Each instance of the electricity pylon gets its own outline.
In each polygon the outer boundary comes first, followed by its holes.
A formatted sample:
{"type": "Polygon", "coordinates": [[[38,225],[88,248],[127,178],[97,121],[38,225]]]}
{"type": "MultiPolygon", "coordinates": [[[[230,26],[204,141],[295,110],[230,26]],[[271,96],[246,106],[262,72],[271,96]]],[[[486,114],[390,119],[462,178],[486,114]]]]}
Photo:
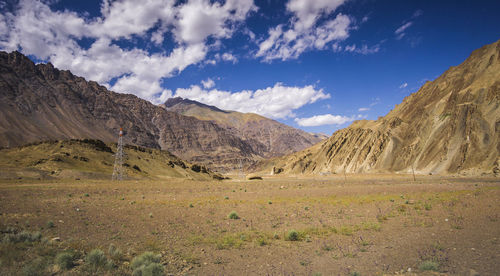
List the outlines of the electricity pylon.
{"type": "Polygon", "coordinates": [[[120,128],[119,137],[117,146],[117,150],[115,155],[115,159],[114,168],[112,176],[112,180],[116,180],[120,181],[123,180],[123,156],[124,158],[123,149],[123,130],[124,129],[120,128]]]}

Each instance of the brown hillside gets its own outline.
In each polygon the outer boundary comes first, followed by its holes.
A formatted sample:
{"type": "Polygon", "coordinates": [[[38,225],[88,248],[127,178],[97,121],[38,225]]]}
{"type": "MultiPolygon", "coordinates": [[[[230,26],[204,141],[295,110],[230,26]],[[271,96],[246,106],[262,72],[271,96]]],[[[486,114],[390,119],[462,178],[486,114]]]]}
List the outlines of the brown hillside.
{"type": "Polygon", "coordinates": [[[178,97],[169,99],[163,106],[168,110],[184,115],[207,121],[213,121],[234,135],[249,143],[261,157],[267,158],[272,157],[279,156],[302,150],[319,142],[326,138],[320,135],[311,134],[306,132],[253,113],[242,113],[234,111],[227,111],[219,109],[216,107],[207,105],[194,101],[178,97]]]}
{"type": "Polygon", "coordinates": [[[460,66],[452,67],[434,81],[428,82],[415,93],[407,97],[388,114],[376,121],[357,121],[347,128],[337,131],[326,141],[303,151],[284,157],[272,160],[260,165],[260,169],[270,172],[273,167],[287,174],[300,174],[382,172],[426,173],[464,173],[473,174],[499,172],[500,130],[500,41],[475,50],[460,66]]]}
{"type": "Polygon", "coordinates": [[[96,83],[74,75],[68,71],[61,71],[48,64],[36,64],[18,52],[6,53],[0,51],[0,146],[11,147],[39,141],[78,138],[91,138],[109,142],[116,142],[119,127],[123,127],[125,131],[125,142],[131,144],[152,148],[161,148],[191,162],[202,163],[214,168],[233,167],[242,159],[250,162],[256,159],[256,154],[251,145],[213,122],[205,121],[171,112],[133,95],[114,93],[96,83]]]}
{"type": "MultiPolygon", "coordinates": [[[[99,140],[88,139],[80,140],[72,140],[38,142],[28,145],[6,149],[0,149],[0,179],[52,179],[56,178],[71,179],[110,179],[113,171],[116,148],[116,144],[106,144],[99,140]]],[[[125,179],[189,179],[204,180],[221,179],[221,176],[212,172],[203,166],[188,163],[165,151],[134,146],[124,145],[124,161],[125,179]]]]}

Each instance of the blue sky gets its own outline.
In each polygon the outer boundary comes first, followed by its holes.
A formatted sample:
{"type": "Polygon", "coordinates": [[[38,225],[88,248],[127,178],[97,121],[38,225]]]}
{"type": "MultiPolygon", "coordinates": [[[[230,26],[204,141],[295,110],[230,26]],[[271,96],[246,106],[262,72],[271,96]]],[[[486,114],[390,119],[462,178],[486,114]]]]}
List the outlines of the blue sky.
{"type": "Polygon", "coordinates": [[[499,1],[433,1],[305,0],[272,1],[236,0],[219,1],[197,0],[176,1],[166,0],[125,1],[44,1],[24,0],[0,2],[0,49],[7,51],[19,50],[37,62],[51,62],[57,67],[99,82],[114,91],[134,94],[158,104],[173,96],[183,96],[225,109],[258,113],[304,130],[329,134],[358,118],[375,119],[386,114],[406,96],[415,91],[427,80],[433,80],[451,66],[458,65],[475,49],[500,39],[499,1]]]}

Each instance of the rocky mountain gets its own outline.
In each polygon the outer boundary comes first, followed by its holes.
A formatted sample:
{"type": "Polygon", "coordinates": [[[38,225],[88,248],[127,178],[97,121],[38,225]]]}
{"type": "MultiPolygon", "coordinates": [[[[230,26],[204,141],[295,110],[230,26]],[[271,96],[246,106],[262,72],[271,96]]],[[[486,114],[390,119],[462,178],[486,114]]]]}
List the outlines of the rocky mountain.
{"type": "Polygon", "coordinates": [[[234,111],[228,111],[222,110],[214,106],[208,105],[195,101],[178,97],[168,99],[162,106],[168,110],[187,116],[191,116],[201,120],[214,122],[225,129],[232,134],[249,143],[258,155],[264,158],[279,156],[301,150],[311,146],[326,138],[322,135],[312,134],[306,132],[253,113],[242,113],[234,111]]]}
{"type": "Polygon", "coordinates": [[[213,122],[201,120],[171,112],[133,95],[115,93],[96,83],[74,75],[70,72],[56,69],[50,64],[35,64],[19,52],[6,53],[0,51],[0,147],[12,147],[38,141],[47,140],[79,138],[91,138],[115,143],[120,126],[125,130],[125,143],[134,144],[140,146],[167,150],[180,157],[191,162],[204,164],[214,169],[233,167],[242,159],[248,163],[259,158],[258,149],[254,149],[250,143],[241,139],[226,129],[213,122]]]}
{"type": "Polygon", "coordinates": [[[349,173],[372,172],[437,173],[462,173],[466,174],[499,173],[500,151],[500,41],[475,50],[462,64],[450,68],[434,81],[425,83],[417,92],[410,95],[385,116],[375,121],[364,120],[355,122],[350,126],[336,132],[326,141],[300,152],[260,164],[259,168],[266,172],[274,171],[288,174],[349,173]]]}

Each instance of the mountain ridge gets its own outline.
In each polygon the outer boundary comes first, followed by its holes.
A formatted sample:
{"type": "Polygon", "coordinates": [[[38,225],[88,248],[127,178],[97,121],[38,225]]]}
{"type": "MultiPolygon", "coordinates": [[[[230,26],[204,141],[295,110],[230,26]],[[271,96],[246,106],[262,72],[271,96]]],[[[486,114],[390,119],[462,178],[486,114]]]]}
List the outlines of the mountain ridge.
{"type": "MultiPolygon", "coordinates": [[[[131,94],[116,93],[93,81],[88,81],[81,77],[73,75],[70,71],[57,69],[51,64],[35,64],[30,59],[19,52],[15,51],[11,53],[0,52],[0,147],[11,147],[44,140],[87,138],[98,139],[107,142],[116,142],[119,127],[124,128],[126,142],[140,146],[166,150],[187,161],[205,165],[212,169],[225,171],[238,168],[240,163],[248,165],[267,157],[270,148],[263,133],[252,131],[257,125],[246,125],[246,129],[235,129],[214,120],[201,120],[193,116],[185,116],[176,112],[169,111],[131,94]],[[241,135],[247,131],[252,135],[241,135]]],[[[305,148],[321,140],[308,135],[296,136],[300,131],[273,121],[271,127],[288,130],[291,137],[273,148],[274,156],[305,148]]],[[[240,114],[233,111],[226,111],[190,100],[189,103],[220,114],[240,114]]],[[[243,115],[268,122],[271,120],[256,114],[243,115]]]]}
{"type": "Polygon", "coordinates": [[[85,138],[99,139],[105,142],[115,142],[119,128],[123,127],[126,132],[125,142],[145,147],[168,150],[183,159],[196,163],[202,163],[213,168],[233,166],[241,159],[251,162],[255,159],[256,153],[249,144],[228,132],[213,122],[203,121],[168,111],[130,94],[115,93],[96,83],[74,75],[70,72],[58,70],[50,64],[35,64],[19,52],[0,52],[0,112],[2,116],[0,122],[0,146],[15,146],[42,140],[85,138]]]}
{"type": "Polygon", "coordinates": [[[418,91],[408,96],[385,116],[375,121],[365,120],[355,121],[348,127],[337,131],[327,140],[303,151],[259,164],[256,168],[265,171],[281,171],[286,174],[353,173],[378,172],[392,172],[432,174],[438,173],[463,173],[468,174],[499,173],[500,131],[500,40],[474,51],[464,62],[457,66],[452,66],[434,81],[425,83],[418,91]]]}
{"type": "Polygon", "coordinates": [[[324,139],[321,135],[308,133],[302,130],[294,128],[257,114],[253,113],[244,113],[233,111],[222,110],[214,106],[207,105],[193,100],[178,97],[168,99],[164,104],[160,105],[168,110],[187,116],[191,116],[204,121],[213,121],[235,135],[252,144],[255,148],[259,149],[258,154],[264,158],[282,155],[301,150],[317,143],[324,139]]]}

